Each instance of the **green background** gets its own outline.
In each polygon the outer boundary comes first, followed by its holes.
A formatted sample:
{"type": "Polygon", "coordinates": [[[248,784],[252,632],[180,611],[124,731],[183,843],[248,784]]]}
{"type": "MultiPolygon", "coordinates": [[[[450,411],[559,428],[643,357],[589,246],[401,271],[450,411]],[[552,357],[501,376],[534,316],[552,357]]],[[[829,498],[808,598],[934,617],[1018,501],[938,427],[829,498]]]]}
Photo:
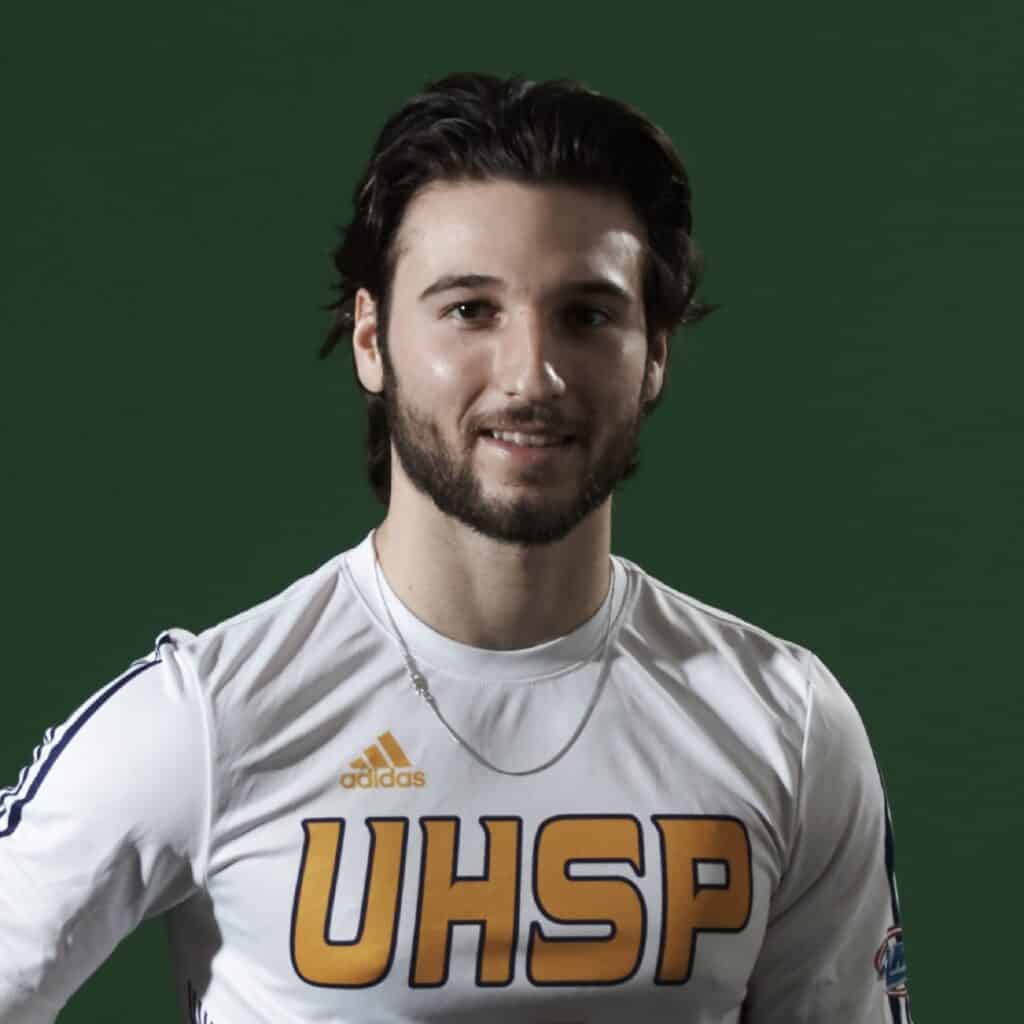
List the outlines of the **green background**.
{"type": "MultiPolygon", "coordinates": [[[[346,353],[318,362],[335,225],[348,219],[350,191],[381,121],[428,80],[458,69],[571,77],[637,105],[672,135],[693,173],[696,235],[709,257],[705,296],[726,306],[693,332],[677,335],[667,397],[647,429],[644,467],[617,502],[615,548],[676,587],[815,650],[842,680],[864,716],[891,793],[914,1017],[929,1024],[980,1020],[1010,1004],[1001,991],[1018,966],[1009,931],[1018,912],[1022,722],[1017,651],[1024,563],[1019,537],[1024,481],[1019,320],[1024,16],[1011,1],[960,10],[932,4],[665,5],[308,3],[294,7],[216,2],[156,6],[125,3],[8,6],[3,19],[2,333],[3,568],[7,631],[0,780],[11,784],[44,730],[149,648],[164,626],[200,629],[264,598],[361,538],[380,516],[362,476],[363,412],[346,353]]],[[[174,1019],[162,926],[150,922],[129,939],[71,1002],[61,1022],[174,1019]]]]}

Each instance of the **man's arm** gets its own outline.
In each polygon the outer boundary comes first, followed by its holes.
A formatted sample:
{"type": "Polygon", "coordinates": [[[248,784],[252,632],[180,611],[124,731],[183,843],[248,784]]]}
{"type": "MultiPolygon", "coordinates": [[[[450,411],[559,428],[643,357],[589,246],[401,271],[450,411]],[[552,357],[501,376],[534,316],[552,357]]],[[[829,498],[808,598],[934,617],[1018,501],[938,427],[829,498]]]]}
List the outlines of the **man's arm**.
{"type": "Polygon", "coordinates": [[[804,742],[802,779],[788,865],[773,902],[764,943],[749,984],[743,1024],[826,1024],[911,1024],[893,860],[891,823],[882,783],[863,723],[850,699],[818,658],[809,654],[807,668],[812,690],[804,742]]]}
{"type": "Polygon", "coordinates": [[[14,788],[0,791],[0,1019],[6,1024],[50,1024],[72,994],[142,920],[185,900],[203,877],[210,794],[210,755],[206,718],[195,683],[184,677],[171,644],[158,642],[157,650],[92,696],[65,723],[50,732],[14,788]]]}

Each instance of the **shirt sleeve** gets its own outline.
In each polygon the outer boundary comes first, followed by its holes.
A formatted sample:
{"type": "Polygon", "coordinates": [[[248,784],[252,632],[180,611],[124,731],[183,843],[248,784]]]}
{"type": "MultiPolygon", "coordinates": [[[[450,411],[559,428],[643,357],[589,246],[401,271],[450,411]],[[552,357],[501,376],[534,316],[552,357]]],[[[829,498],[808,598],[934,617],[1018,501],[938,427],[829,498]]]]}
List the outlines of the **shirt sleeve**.
{"type": "Polygon", "coordinates": [[[79,986],[99,967],[120,941],[144,919],[164,911],[187,898],[203,880],[210,801],[210,760],[208,720],[199,689],[177,658],[171,632],[158,638],[154,654],[137,662],[84,703],[61,726],[48,731],[33,760],[12,789],[0,790],[0,1019],[6,1024],[49,1024],[79,986]]]}
{"type": "Polygon", "coordinates": [[[810,701],[804,744],[801,784],[787,869],[774,896],[763,946],[751,977],[743,1017],[744,1024],[833,1024],[911,1024],[898,900],[895,886],[891,822],[881,777],[863,724],[849,696],[819,659],[807,651],[810,701]]]}

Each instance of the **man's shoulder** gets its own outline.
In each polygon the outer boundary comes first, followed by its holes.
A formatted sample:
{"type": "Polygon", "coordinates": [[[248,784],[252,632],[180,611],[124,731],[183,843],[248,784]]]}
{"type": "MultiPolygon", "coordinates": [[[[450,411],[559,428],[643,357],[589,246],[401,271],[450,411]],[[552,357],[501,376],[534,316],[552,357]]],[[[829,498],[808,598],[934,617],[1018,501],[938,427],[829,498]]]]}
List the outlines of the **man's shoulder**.
{"type": "Polygon", "coordinates": [[[815,684],[816,655],[808,648],[733,613],[676,588],[627,560],[623,560],[632,579],[635,596],[620,635],[620,644],[639,661],[670,667],[670,674],[688,689],[704,692],[717,701],[752,701],[756,706],[771,706],[796,723],[804,720],[815,684]]]}
{"type": "Polygon", "coordinates": [[[649,626],[662,625],[666,639],[674,637],[682,643],[693,640],[762,652],[767,655],[778,654],[804,661],[813,656],[807,648],[737,614],[700,599],[673,586],[627,559],[620,559],[635,580],[636,598],[633,610],[634,618],[649,626]]]}
{"type": "Polygon", "coordinates": [[[262,677],[303,664],[331,649],[343,647],[349,634],[367,626],[358,593],[352,585],[347,569],[347,560],[355,547],[336,553],[317,567],[261,601],[197,632],[178,627],[164,630],[156,644],[170,644],[178,658],[188,661],[194,674],[203,681],[204,689],[213,692],[241,674],[262,677]]]}

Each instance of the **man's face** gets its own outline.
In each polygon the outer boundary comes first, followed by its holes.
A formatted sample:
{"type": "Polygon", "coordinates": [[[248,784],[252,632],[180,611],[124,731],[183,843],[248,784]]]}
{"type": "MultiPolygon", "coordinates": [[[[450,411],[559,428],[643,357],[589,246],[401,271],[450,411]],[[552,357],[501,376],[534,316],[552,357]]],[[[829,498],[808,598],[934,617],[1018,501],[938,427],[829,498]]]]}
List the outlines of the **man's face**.
{"type": "Polygon", "coordinates": [[[486,536],[509,543],[542,544],[561,539],[604,502],[635,463],[643,403],[658,392],[665,355],[663,344],[648,352],[641,287],[643,229],[623,196],[565,186],[525,186],[502,181],[433,184],[411,200],[403,220],[384,349],[384,390],[397,466],[392,459],[392,496],[400,472],[442,511],[486,536]],[[470,274],[494,279],[488,282],[456,281],[470,274]]]}

